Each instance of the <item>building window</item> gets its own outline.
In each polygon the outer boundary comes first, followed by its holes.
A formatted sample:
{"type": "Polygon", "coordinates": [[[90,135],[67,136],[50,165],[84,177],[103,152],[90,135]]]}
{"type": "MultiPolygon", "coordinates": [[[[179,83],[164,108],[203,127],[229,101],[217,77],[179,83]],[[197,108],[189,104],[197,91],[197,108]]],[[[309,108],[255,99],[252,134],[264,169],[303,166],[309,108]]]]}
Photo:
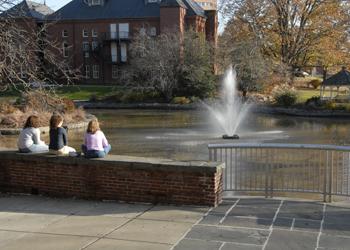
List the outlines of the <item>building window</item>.
{"type": "Polygon", "coordinates": [[[68,31],[67,30],[63,30],[62,33],[62,37],[68,37],[68,31]]]}
{"type": "Polygon", "coordinates": [[[87,30],[83,29],[82,34],[83,37],[89,37],[89,35],[87,30]]]}
{"type": "Polygon", "coordinates": [[[145,36],[146,34],[146,29],[143,27],[141,27],[139,31],[139,33],[141,36],[145,36]]]}
{"type": "Polygon", "coordinates": [[[150,27],[149,31],[149,35],[152,36],[156,36],[157,34],[157,32],[156,27],[150,27]]]}
{"type": "Polygon", "coordinates": [[[119,23],[119,38],[126,39],[124,38],[129,38],[129,23],[119,23]]]}
{"type": "Polygon", "coordinates": [[[92,37],[98,37],[98,33],[97,30],[93,29],[92,30],[92,37]]]}
{"type": "Polygon", "coordinates": [[[94,5],[92,6],[97,5],[101,5],[101,2],[103,1],[99,0],[91,0],[91,5],[94,5]]]}
{"type": "Polygon", "coordinates": [[[117,79],[118,77],[118,69],[117,65],[112,65],[112,79],[117,79]]]}
{"type": "Polygon", "coordinates": [[[90,65],[85,65],[85,78],[88,79],[90,78],[90,65]]]}
{"type": "Polygon", "coordinates": [[[90,50],[90,46],[89,42],[85,41],[83,43],[83,51],[85,51],[85,52],[90,50]]]}
{"type": "Polygon", "coordinates": [[[90,54],[89,52],[84,52],[84,56],[85,58],[89,58],[90,54]]]}
{"type": "Polygon", "coordinates": [[[63,55],[64,57],[68,57],[68,45],[65,41],[62,46],[64,47],[62,47],[63,53],[63,55]]]}
{"type": "Polygon", "coordinates": [[[93,65],[93,78],[95,79],[99,79],[100,72],[99,69],[99,65],[93,65]]]}
{"type": "Polygon", "coordinates": [[[120,44],[121,54],[121,62],[127,62],[127,48],[126,43],[122,43],[120,44]]]}
{"type": "Polygon", "coordinates": [[[92,44],[92,49],[93,51],[97,51],[99,46],[99,43],[97,41],[93,41],[92,44]]]}

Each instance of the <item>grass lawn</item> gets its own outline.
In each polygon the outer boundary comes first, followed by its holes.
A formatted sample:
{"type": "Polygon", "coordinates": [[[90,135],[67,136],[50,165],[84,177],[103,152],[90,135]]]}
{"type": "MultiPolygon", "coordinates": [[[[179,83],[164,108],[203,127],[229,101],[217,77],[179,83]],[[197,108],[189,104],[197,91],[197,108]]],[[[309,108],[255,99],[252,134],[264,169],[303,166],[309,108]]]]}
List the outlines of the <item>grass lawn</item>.
{"type": "Polygon", "coordinates": [[[297,102],[298,103],[305,103],[307,99],[308,99],[314,96],[319,96],[320,94],[320,90],[318,89],[298,89],[297,92],[298,97],[297,102]]]}
{"type": "MultiPolygon", "coordinates": [[[[57,87],[55,90],[58,95],[62,97],[67,98],[74,100],[90,100],[91,96],[95,96],[98,98],[110,95],[119,90],[122,90],[123,88],[119,86],[109,86],[103,85],[105,86],[91,85],[73,85],[69,86],[57,87]]],[[[4,92],[0,92],[0,101],[5,101],[14,100],[20,96],[20,91],[13,89],[4,92]]]]}
{"type": "Polygon", "coordinates": [[[74,100],[88,100],[92,97],[90,96],[95,96],[99,98],[102,97],[107,96],[117,91],[122,89],[121,87],[117,86],[99,86],[93,85],[89,86],[73,85],[72,86],[68,86],[60,87],[56,89],[56,93],[62,97],[68,98],[74,100]]]}

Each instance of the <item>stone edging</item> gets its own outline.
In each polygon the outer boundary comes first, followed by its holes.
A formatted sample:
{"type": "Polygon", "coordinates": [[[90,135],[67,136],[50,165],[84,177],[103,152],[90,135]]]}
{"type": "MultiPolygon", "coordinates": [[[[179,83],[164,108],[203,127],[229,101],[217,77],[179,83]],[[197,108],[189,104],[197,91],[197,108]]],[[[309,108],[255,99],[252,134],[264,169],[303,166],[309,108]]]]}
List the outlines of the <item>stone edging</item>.
{"type": "Polygon", "coordinates": [[[187,104],[180,104],[158,103],[139,103],[127,104],[117,103],[99,102],[79,101],[75,101],[76,106],[81,107],[85,109],[149,109],[170,110],[192,110],[199,109],[200,105],[195,103],[187,104]]]}
{"type": "MultiPolygon", "coordinates": [[[[146,103],[124,104],[100,102],[79,101],[75,101],[76,105],[82,107],[86,109],[148,109],[171,110],[195,110],[206,109],[199,104],[200,103],[184,104],[185,105],[179,104],[153,103],[146,103]]],[[[250,110],[254,113],[270,114],[283,115],[305,117],[321,117],[350,118],[350,112],[344,111],[320,110],[311,110],[296,108],[289,108],[277,107],[261,104],[257,104],[250,110]]]]}
{"type": "Polygon", "coordinates": [[[269,114],[284,115],[292,116],[307,117],[317,117],[332,118],[330,117],[337,118],[350,118],[350,112],[346,111],[342,111],[322,110],[311,110],[295,108],[291,108],[275,107],[260,105],[261,106],[256,106],[252,108],[252,112],[255,113],[269,114]]]}

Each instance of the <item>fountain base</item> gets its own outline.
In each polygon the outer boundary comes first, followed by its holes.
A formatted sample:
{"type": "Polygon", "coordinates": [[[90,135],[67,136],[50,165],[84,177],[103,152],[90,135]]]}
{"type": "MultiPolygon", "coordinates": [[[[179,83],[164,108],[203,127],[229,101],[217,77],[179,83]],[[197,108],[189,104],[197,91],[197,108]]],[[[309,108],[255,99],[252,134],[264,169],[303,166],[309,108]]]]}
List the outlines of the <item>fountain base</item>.
{"type": "Polygon", "coordinates": [[[241,138],[237,135],[234,135],[230,136],[226,134],[221,137],[224,139],[231,139],[231,140],[235,139],[239,139],[241,138]]]}

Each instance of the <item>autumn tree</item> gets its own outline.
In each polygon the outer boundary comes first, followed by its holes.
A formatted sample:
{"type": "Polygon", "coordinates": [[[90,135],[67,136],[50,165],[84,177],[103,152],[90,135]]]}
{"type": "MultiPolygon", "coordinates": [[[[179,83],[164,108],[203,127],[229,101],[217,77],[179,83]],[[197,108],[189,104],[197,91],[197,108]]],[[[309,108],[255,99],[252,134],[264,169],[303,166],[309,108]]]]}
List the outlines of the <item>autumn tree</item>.
{"type": "Polygon", "coordinates": [[[231,19],[226,30],[232,29],[232,25],[240,27],[239,29],[247,31],[249,36],[254,37],[259,42],[259,46],[264,55],[278,62],[278,61],[293,68],[316,63],[325,59],[326,55],[322,54],[322,50],[326,50],[330,53],[343,48],[335,44],[341,45],[348,42],[346,30],[347,31],[349,27],[349,5],[347,1],[337,0],[230,0],[224,1],[224,14],[231,19]],[[332,38],[333,43],[330,43],[330,38],[332,38]]]}

